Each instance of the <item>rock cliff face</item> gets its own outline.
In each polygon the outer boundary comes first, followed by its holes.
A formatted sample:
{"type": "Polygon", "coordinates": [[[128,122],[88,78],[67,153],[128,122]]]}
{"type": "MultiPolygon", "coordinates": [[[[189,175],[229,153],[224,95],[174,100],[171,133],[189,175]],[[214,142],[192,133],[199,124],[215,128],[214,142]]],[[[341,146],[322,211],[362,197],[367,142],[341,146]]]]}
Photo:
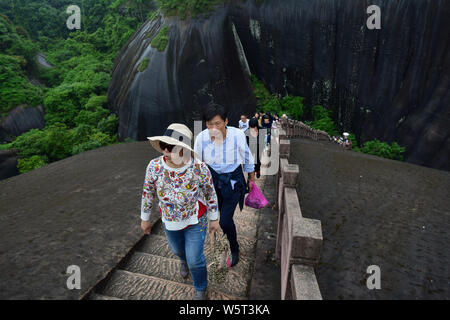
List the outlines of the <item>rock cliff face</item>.
{"type": "Polygon", "coordinates": [[[17,153],[16,155],[16,150],[0,150],[0,180],[6,179],[15,176],[19,174],[17,167],[18,157],[17,153]]]}
{"type": "Polygon", "coordinates": [[[9,142],[13,140],[12,136],[18,136],[32,129],[43,129],[45,126],[44,114],[44,110],[42,106],[30,107],[26,107],[25,105],[21,105],[11,110],[5,118],[0,121],[0,142],[9,142]]]}
{"type": "Polygon", "coordinates": [[[201,120],[201,108],[211,101],[230,106],[230,120],[237,121],[240,114],[253,112],[256,100],[252,94],[251,81],[242,62],[232,28],[230,27],[227,9],[221,8],[212,14],[208,20],[181,21],[177,18],[169,18],[159,17],[154,21],[146,23],[129,41],[117,58],[108,94],[110,108],[119,113],[119,137],[123,139],[129,137],[140,141],[151,135],[159,135],[172,122],[186,123],[192,127],[194,120],[201,120]],[[163,52],[151,47],[150,42],[165,24],[170,27],[168,46],[163,52]],[[145,58],[149,59],[148,67],[142,72],[137,70],[145,58]]]}
{"type": "Polygon", "coordinates": [[[267,0],[260,4],[250,1],[231,1],[215,10],[208,19],[197,19],[181,21],[177,18],[160,17],[143,25],[132,37],[118,56],[108,94],[110,108],[118,113],[120,118],[119,134],[122,139],[129,137],[140,140],[150,135],[159,134],[170,123],[176,121],[192,124],[193,119],[199,119],[202,107],[212,99],[231,108],[230,121],[235,124],[240,113],[252,114],[255,109],[255,102],[248,75],[248,70],[262,80],[273,93],[305,96],[309,105],[322,104],[332,109],[341,130],[350,130],[356,133],[362,142],[376,138],[387,141],[396,141],[408,148],[405,154],[407,161],[450,171],[450,141],[449,137],[450,117],[450,55],[449,51],[450,25],[447,20],[450,14],[450,0],[405,0],[401,1],[381,0],[285,0],[279,1],[267,0]],[[162,53],[151,47],[149,42],[165,24],[170,27],[168,46],[162,53]],[[374,4],[381,8],[381,30],[370,30],[366,27],[367,7],[374,4]],[[136,71],[144,58],[149,58],[149,66],[142,72],[136,71]]]}

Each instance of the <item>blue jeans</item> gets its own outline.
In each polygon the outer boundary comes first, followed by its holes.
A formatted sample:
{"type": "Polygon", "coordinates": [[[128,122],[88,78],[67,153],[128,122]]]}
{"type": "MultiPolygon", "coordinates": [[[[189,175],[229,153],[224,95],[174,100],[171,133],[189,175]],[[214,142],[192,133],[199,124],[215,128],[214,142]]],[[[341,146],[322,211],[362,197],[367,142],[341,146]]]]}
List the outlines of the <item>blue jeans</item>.
{"type": "Polygon", "coordinates": [[[205,291],[208,283],[207,278],[207,273],[206,260],[204,254],[204,245],[207,228],[207,218],[205,213],[200,219],[199,223],[183,230],[173,231],[165,230],[166,236],[172,253],[178,256],[182,262],[187,262],[195,290],[200,291],[205,291]]]}

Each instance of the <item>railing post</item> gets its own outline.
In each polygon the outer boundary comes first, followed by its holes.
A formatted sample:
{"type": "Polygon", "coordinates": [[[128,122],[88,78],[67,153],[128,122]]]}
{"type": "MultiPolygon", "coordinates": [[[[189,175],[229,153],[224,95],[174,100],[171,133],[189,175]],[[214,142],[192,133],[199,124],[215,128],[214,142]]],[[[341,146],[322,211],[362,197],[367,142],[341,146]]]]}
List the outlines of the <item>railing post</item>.
{"type": "Polygon", "coordinates": [[[279,150],[280,158],[286,158],[288,159],[290,155],[290,141],[288,140],[280,140],[279,150]]]}
{"type": "Polygon", "coordinates": [[[276,256],[279,260],[281,257],[281,245],[283,229],[283,222],[285,210],[284,203],[284,196],[285,188],[296,188],[297,184],[297,180],[299,175],[299,169],[298,165],[290,165],[286,159],[280,159],[280,175],[278,191],[278,207],[279,211],[278,216],[277,242],[276,247],[276,256]]]}

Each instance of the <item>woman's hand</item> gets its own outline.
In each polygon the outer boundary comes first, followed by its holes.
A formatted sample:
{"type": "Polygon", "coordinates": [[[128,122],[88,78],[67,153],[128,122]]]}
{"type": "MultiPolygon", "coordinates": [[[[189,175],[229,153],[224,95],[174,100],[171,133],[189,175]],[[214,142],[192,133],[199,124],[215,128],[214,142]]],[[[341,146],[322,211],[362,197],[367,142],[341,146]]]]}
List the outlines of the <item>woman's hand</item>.
{"type": "Polygon", "coordinates": [[[209,232],[215,232],[219,230],[219,221],[217,220],[213,220],[215,221],[210,221],[209,226],[209,232]]]}
{"type": "Polygon", "coordinates": [[[141,229],[143,230],[144,234],[149,235],[151,232],[151,226],[150,221],[143,221],[142,219],[141,224],[141,229]]]}

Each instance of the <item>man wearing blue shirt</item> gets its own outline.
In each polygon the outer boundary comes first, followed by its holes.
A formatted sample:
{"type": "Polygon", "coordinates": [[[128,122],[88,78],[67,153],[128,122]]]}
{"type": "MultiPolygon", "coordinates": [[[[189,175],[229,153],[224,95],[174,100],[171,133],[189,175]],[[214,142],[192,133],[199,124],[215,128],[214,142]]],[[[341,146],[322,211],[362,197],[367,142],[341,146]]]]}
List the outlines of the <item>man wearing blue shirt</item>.
{"type": "Polygon", "coordinates": [[[200,133],[195,140],[194,151],[201,156],[202,161],[206,162],[211,172],[218,199],[220,214],[220,226],[227,237],[230,245],[230,249],[232,257],[231,266],[237,265],[239,258],[239,245],[237,239],[236,228],[233,217],[238,202],[241,210],[243,209],[246,187],[246,183],[242,168],[247,172],[250,180],[255,181],[254,166],[254,160],[246,141],[246,136],[240,129],[227,126],[228,122],[227,111],[223,106],[214,103],[210,103],[204,111],[203,117],[206,122],[207,128],[200,133]]]}

